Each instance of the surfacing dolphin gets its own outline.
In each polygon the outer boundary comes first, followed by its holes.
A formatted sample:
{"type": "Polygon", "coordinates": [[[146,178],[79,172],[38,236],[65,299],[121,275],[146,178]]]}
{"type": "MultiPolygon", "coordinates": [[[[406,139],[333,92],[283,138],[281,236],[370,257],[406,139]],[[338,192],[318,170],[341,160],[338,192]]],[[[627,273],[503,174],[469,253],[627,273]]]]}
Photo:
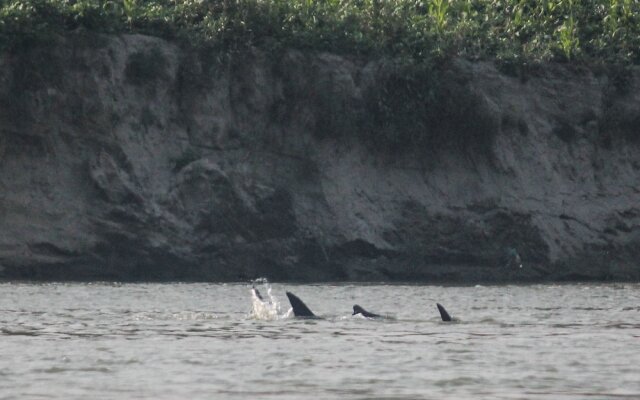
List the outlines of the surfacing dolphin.
{"type": "Polygon", "coordinates": [[[455,321],[454,320],[449,314],[446,310],[441,304],[437,303],[437,307],[440,313],[440,315],[442,319],[442,321],[449,322],[455,321]]]}
{"type": "Polygon", "coordinates": [[[382,318],[382,316],[377,314],[366,311],[365,309],[358,305],[354,305],[353,308],[353,315],[361,314],[363,316],[369,318],[382,318]]]}
{"type": "Polygon", "coordinates": [[[264,302],[264,300],[258,289],[254,286],[252,287],[252,291],[255,297],[261,301],[264,302]]]}
{"type": "Polygon", "coordinates": [[[287,291],[286,294],[293,309],[294,317],[314,318],[318,318],[299,298],[290,292],[287,291]]]}

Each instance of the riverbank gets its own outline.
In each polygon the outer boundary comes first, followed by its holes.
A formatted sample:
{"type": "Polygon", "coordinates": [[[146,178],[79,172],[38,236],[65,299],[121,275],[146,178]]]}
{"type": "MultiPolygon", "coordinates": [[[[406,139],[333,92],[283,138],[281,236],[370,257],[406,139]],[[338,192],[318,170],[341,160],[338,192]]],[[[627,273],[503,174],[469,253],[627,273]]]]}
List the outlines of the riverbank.
{"type": "Polygon", "coordinates": [[[81,31],[58,37],[48,45],[4,52],[0,58],[0,279],[164,281],[169,280],[242,281],[264,276],[274,281],[393,281],[482,282],[569,280],[640,280],[640,157],[636,115],[640,102],[640,75],[636,68],[596,67],[551,63],[506,71],[500,63],[455,57],[423,69],[398,58],[346,55],[286,48],[275,53],[256,48],[231,53],[181,47],[174,42],[142,35],[105,35],[81,31]],[[516,253],[524,268],[514,262],[516,253]]]}

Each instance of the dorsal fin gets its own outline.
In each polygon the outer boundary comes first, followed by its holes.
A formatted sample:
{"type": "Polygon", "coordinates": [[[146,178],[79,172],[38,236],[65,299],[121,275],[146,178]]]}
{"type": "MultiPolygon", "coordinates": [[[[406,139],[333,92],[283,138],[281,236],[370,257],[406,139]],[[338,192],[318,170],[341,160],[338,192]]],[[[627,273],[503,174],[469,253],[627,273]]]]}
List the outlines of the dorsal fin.
{"type": "Polygon", "coordinates": [[[293,309],[293,312],[296,317],[316,317],[314,313],[295,295],[287,291],[286,294],[293,309]]]}
{"type": "Polygon", "coordinates": [[[443,321],[448,322],[452,321],[452,318],[446,310],[441,304],[437,303],[437,307],[440,313],[442,320],[443,321]]]}
{"type": "Polygon", "coordinates": [[[370,318],[377,318],[381,317],[380,315],[368,312],[365,309],[358,305],[354,305],[353,308],[353,313],[352,315],[360,314],[365,317],[370,318]]]}

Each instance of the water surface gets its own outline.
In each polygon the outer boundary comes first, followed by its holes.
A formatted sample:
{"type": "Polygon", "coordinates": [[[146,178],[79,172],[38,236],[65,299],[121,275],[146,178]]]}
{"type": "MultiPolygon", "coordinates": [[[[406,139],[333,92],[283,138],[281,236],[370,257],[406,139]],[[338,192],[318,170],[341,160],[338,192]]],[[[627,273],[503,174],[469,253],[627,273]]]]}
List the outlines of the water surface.
{"type": "MultiPolygon", "coordinates": [[[[374,399],[535,399],[640,398],[640,284],[459,287],[383,285],[272,285],[273,302],[281,307],[277,314],[255,314],[249,284],[46,284],[0,283],[0,399],[59,399],[80,398],[103,399],[374,399]],[[325,318],[320,320],[298,320],[289,316],[285,289],[298,294],[315,313],[325,318]],[[370,311],[393,317],[382,321],[351,316],[351,306],[357,303],[370,311]],[[442,323],[434,302],[441,302],[460,323],[442,323]]],[[[267,286],[258,285],[266,296],[267,286]]]]}

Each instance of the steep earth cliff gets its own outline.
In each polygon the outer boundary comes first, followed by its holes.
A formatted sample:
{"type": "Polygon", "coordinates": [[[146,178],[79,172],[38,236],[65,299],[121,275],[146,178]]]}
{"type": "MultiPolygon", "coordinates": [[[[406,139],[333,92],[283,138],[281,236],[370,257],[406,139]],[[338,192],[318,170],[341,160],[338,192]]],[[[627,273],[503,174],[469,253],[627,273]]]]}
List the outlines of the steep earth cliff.
{"type": "Polygon", "coordinates": [[[0,55],[0,279],[203,280],[245,280],[261,277],[277,280],[503,281],[507,280],[640,279],[640,73],[551,65],[508,73],[490,63],[457,60],[417,74],[399,62],[293,51],[255,51],[233,54],[188,50],[158,39],[141,36],[99,36],[75,34],[45,46],[0,55]]]}

